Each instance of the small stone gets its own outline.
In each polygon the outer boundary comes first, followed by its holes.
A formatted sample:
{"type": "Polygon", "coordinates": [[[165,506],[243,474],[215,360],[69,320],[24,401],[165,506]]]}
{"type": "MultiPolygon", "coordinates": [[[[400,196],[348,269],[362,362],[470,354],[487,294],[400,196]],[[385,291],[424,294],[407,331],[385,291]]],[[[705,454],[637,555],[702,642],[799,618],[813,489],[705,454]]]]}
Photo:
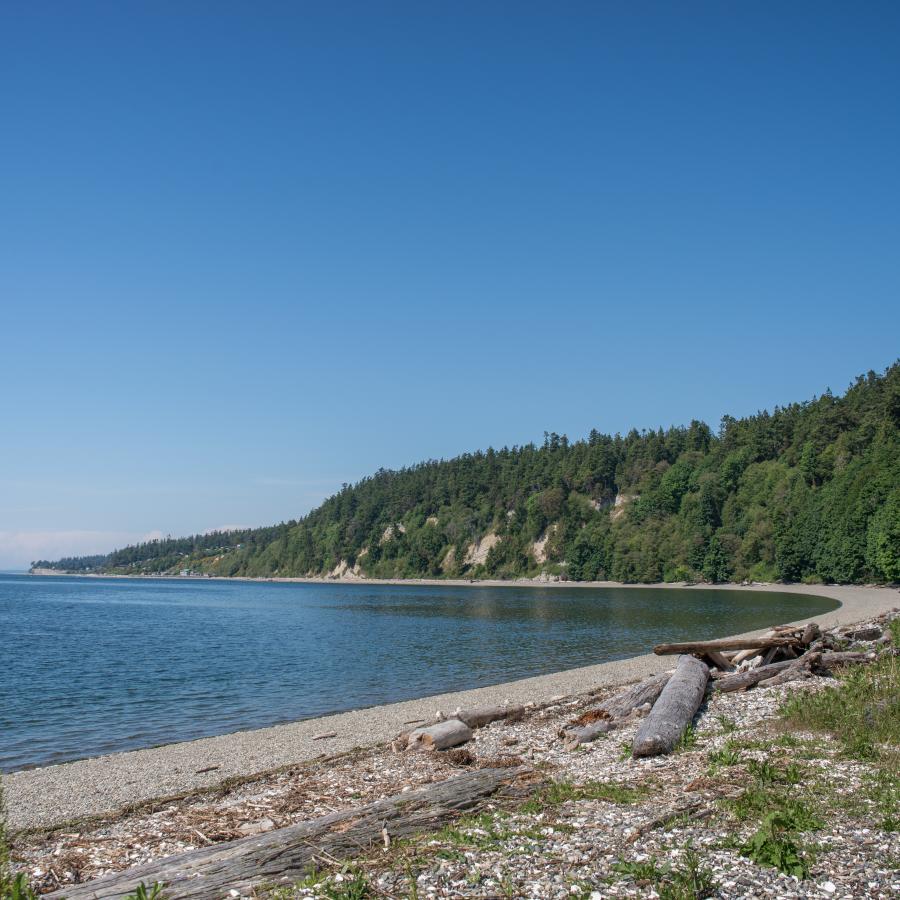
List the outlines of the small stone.
{"type": "Polygon", "coordinates": [[[821,886],[823,890],[830,894],[836,892],[836,885],[830,881],[825,881],[821,886]]]}
{"type": "Polygon", "coordinates": [[[271,830],[276,826],[272,819],[266,817],[255,822],[244,823],[238,827],[238,831],[245,835],[251,835],[260,834],[271,830]]]}

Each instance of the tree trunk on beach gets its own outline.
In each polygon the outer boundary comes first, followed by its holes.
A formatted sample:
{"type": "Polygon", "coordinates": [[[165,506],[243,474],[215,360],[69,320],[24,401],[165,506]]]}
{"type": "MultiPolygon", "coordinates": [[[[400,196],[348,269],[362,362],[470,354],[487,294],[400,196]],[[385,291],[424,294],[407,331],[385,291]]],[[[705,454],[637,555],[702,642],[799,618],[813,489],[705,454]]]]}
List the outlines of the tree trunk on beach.
{"type": "Polygon", "coordinates": [[[407,745],[408,749],[442,750],[460,745],[472,739],[473,733],[470,727],[458,719],[454,718],[429,726],[416,729],[410,732],[407,745]]]}
{"type": "Polygon", "coordinates": [[[339,812],[260,835],[206,847],[170,857],[46,895],[57,900],[111,900],[130,894],[141,881],[148,886],[159,882],[167,899],[219,900],[234,891],[245,897],[259,883],[287,885],[297,880],[318,863],[355,857],[372,845],[382,843],[385,830],[391,838],[401,838],[422,830],[434,829],[487,799],[527,770],[520,768],[498,768],[478,770],[358,808],[339,812]]]}
{"type": "Polygon", "coordinates": [[[636,758],[670,753],[692,720],[704,697],[709,677],[709,670],[705,663],[691,656],[684,655],[679,658],[676,670],[663,690],[648,716],[643,722],[633,742],[632,753],[636,758]]]}
{"type": "Polygon", "coordinates": [[[693,654],[704,655],[711,651],[719,651],[774,648],[798,644],[798,636],[791,634],[783,634],[769,637],[745,638],[728,638],[703,641],[663,644],[654,647],[654,653],[658,655],[687,654],[693,654]]]}

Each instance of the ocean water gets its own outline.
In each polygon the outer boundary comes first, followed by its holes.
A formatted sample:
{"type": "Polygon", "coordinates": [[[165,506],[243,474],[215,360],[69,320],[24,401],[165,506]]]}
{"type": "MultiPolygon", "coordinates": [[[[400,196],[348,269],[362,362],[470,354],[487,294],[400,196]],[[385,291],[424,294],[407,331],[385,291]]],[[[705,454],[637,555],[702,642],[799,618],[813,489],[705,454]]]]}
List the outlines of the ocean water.
{"type": "Polygon", "coordinates": [[[104,579],[0,575],[0,772],[257,727],[452,690],[471,688],[641,654],[662,641],[722,636],[826,612],[838,606],[833,600],[782,593],[694,590],[423,586],[259,583],[185,579],[104,579]]]}

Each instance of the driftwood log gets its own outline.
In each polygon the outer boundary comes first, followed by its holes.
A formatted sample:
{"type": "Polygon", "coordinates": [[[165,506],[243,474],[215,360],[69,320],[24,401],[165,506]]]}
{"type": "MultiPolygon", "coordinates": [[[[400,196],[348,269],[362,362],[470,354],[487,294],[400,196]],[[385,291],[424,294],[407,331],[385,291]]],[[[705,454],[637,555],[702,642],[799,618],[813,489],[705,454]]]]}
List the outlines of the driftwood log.
{"type": "Polygon", "coordinates": [[[654,704],[657,700],[671,677],[670,673],[662,673],[640,682],[608,699],[599,705],[597,709],[609,718],[614,720],[626,717],[635,709],[646,703],[654,704]]]}
{"type": "Polygon", "coordinates": [[[716,650],[708,650],[704,655],[704,661],[722,671],[732,671],[734,667],[730,660],[720,651],[716,650]]]}
{"type": "Polygon", "coordinates": [[[584,726],[575,726],[565,729],[562,733],[565,749],[572,750],[582,744],[592,742],[613,729],[614,725],[610,719],[603,719],[584,726]]]}
{"type": "Polygon", "coordinates": [[[654,756],[671,752],[692,720],[704,697],[709,677],[709,670],[706,664],[692,656],[682,655],[679,659],[675,670],[649,714],[639,729],[632,746],[632,755],[636,757],[654,756]]]}
{"type": "Polygon", "coordinates": [[[391,838],[400,838],[424,829],[431,830],[475,807],[527,770],[520,768],[481,769],[358,808],[340,812],[259,835],[189,851],[79,885],[72,885],[46,896],[63,900],[110,900],[130,894],[141,881],[148,886],[159,882],[167,899],[219,900],[234,891],[246,897],[258,883],[287,884],[297,880],[319,862],[355,857],[373,845],[382,844],[384,829],[391,838]]]}
{"type": "Polygon", "coordinates": [[[566,749],[573,749],[581,744],[591,742],[624,722],[637,709],[655,703],[671,677],[669,673],[662,673],[640,682],[614,695],[602,703],[592,712],[600,716],[597,720],[582,726],[568,726],[560,732],[566,749]]]}
{"type": "Polygon", "coordinates": [[[721,692],[730,692],[744,690],[780,673],[794,664],[797,660],[785,660],[724,677],[713,682],[714,689],[721,692]]]}
{"type": "Polygon", "coordinates": [[[756,647],[743,650],[736,653],[731,659],[732,664],[736,666],[745,661],[750,659],[759,654],[760,648],[756,647]]]}
{"type": "Polygon", "coordinates": [[[505,720],[516,721],[522,718],[526,712],[524,706],[489,706],[467,709],[458,709],[453,716],[472,729],[482,727],[495,721],[505,720]]]}
{"type": "Polygon", "coordinates": [[[800,643],[805,646],[808,646],[821,636],[821,631],[819,626],[815,623],[809,623],[804,629],[801,636],[800,643]]]}
{"type": "Polygon", "coordinates": [[[465,743],[472,739],[474,733],[468,725],[458,719],[449,719],[430,726],[415,729],[409,734],[407,748],[411,749],[444,750],[465,743]]]}
{"type": "Polygon", "coordinates": [[[705,655],[711,651],[720,651],[776,648],[791,645],[798,643],[798,636],[791,634],[776,635],[752,638],[727,638],[703,641],[661,644],[654,647],[654,653],[658,655],[687,654],[705,655]]]}

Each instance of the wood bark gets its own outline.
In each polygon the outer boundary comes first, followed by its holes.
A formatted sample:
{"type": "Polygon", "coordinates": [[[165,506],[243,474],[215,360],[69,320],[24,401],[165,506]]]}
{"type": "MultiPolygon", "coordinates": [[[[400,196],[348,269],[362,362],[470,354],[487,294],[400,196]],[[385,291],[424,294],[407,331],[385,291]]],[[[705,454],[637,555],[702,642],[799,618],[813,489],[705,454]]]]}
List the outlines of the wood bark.
{"type": "Polygon", "coordinates": [[[516,721],[524,716],[525,711],[524,706],[490,706],[456,710],[454,717],[473,729],[481,727],[495,721],[504,720],[516,721]]]}
{"type": "Polygon", "coordinates": [[[738,652],[732,657],[731,661],[734,666],[736,666],[745,661],[750,659],[759,654],[760,648],[758,647],[755,647],[743,650],[738,652]]]}
{"type": "Polygon", "coordinates": [[[654,653],[658,655],[685,654],[696,654],[703,655],[710,651],[719,651],[770,648],[796,644],[798,640],[796,636],[788,634],[751,638],[727,638],[704,641],[698,641],[678,643],[661,644],[654,647],[654,653]]]}
{"type": "Polygon", "coordinates": [[[442,750],[460,745],[472,739],[473,733],[470,727],[458,719],[449,719],[433,725],[413,730],[408,737],[408,749],[442,750]]]}
{"type": "Polygon", "coordinates": [[[725,692],[732,692],[746,689],[779,673],[793,664],[796,660],[788,660],[761,666],[744,672],[733,674],[717,680],[713,684],[714,690],[725,692]]]}
{"type": "Polygon", "coordinates": [[[636,757],[653,756],[671,752],[693,718],[703,699],[709,677],[709,669],[701,660],[683,654],[679,659],[674,673],[666,685],[649,714],[642,724],[633,742],[632,755],[636,757]]]}
{"type": "Polygon", "coordinates": [[[255,884],[291,884],[320,862],[354,857],[375,844],[382,844],[384,829],[393,840],[421,831],[435,829],[464,811],[471,810],[527,770],[520,768],[498,768],[477,770],[358,808],[339,812],[260,835],[206,847],[139,866],[83,884],[70,886],[46,896],[59,900],[110,900],[130,894],[141,881],[148,886],[159,882],[167,899],[219,900],[235,890],[242,896],[250,895],[255,884]]]}
{"type": "Polygon", "coordinates": [[[564,733],[564,746],[566,750],[571,750],[582,744],[591,742],[613,729],[614,724],[611,720],[605,719],[584,726],[567,729],[564,733]]]}
{"type": "Polygon", "coordinates": [[[818,667],[824,669],[831,670],[842,666],[871,661],[875,658],[875,654],[871,652],[831,652],[829,653],[824,653],[818,661],[818,667]]]}
{"type": "Polygon", "coordinates": [[[722,671],[731,671],[734,667],[730,661],[721,651],[713,650],[709,650],[704,654],[705,660],[711,665],[722,671]]]}
{"type": "Polygon", "coordinates": [[[565,748],[571,750],[583,743],[590,742],[620,725],[637,709],[648,704],[654,704],[671,677],[670,673],[662,673],[640,682],[609,698],[591,712],[600,713],[604,717],[583,726],[572,726],[564,728],[561,733],[565,748]]]}
{"type": "Polygon", "coordinates": [[[821,631],[819,627],[816,623],[810,623],[805,628],[801,636],[800,643],[807,647],[821,636],[821,631]]]}
{"type": "Polygon", "coordinates": [[[670,679],[670,673],[663,673],[644,680],[609,698],[599,705],[597,709],[605,714],[611,719],[620,719],[628,715],[636,708],[646,703],[654,704],[670,679]]]}

